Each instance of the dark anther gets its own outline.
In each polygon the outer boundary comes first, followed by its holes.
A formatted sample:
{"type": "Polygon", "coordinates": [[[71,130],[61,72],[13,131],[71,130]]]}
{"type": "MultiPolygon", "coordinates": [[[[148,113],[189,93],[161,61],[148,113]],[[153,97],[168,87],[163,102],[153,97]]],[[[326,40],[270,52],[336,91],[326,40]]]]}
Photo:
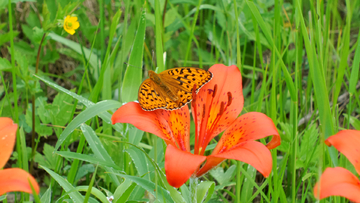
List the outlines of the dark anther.
{"type": "Polygon", "coordinates": [[[196,85],[195,83],[192,90],[192,94],[193,102],[195,102],[196,94],[196,88],[197,90],[196,85]]]}
{"type": "Polygon", "coordinates": [[[212,97],[215,97],[217,90],[217,84],[214,85],[213,93],[212,97]]]}
{"type": "Polygon", "coordinates": [[[232,96],[231,92],[227,92],[228,98],[228,102],[227,106],[230,106],[232,102],[232,96]]]}
{"type": "Polygon", "coordinates": [[[202,118],[206,117],[205,116],[205,104],[203,104],[203,107],[202,118]]]}
{"type": "Polygon", "coordinates": [[[220,110],[219,115],[222,115],[224,112],[225,107],[225,103],[223,102],[221,102],[220,110]]]}

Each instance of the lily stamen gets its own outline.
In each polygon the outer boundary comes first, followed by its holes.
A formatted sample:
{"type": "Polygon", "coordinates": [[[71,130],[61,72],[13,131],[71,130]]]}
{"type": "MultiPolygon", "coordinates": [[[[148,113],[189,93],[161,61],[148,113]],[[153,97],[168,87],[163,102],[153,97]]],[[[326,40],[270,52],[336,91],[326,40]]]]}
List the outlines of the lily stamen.
{"type": "MultiPolygon", "coordinates": [[[[200,146],[202,148],[206,148],[206,141],[208,136],[208,132],[206,129],[206,127],[208,124],[210,116],[210,111],[212,108],[214,98],[217,92],[217,84],[215,84],[213,89],[208,89],[208,92],[206,100],[208,100],[209,93],[210,95],[211,93],[211,100],[210,102],[206,102],[206,104],[209,104],[208,108],[205,107],[207,107],[204,103],[203,108],[203,114],[201,124],[201,126],[199,140],[202,140],[200,146]],[[205,110],[208,109],[210,109],[209,110],[205,110]],[[204,145],[205,147],[203,147],[204,145]]],[[[203,151],[202,154],[204,153],[203,151]]]]}
{"type": "Polygon", "coordinates": [[[228,97],[228,101],[227,106],[230,106],[232,102],[232,96],[231,92],[227,92],[228,97]]]}
{"type": "MultiPolygon", "coordinates": [[[[194,120],[195,126],[198,126],[198,121],[197,116],[198,118],[197,112],[196,95],[196,84],[194,84],[192,92],[192,97],[193,99],[191,105],[193,109],[194,113],[193,116],[194,114],[194,120]]],[[[199,135],[198,134],[198,130],[195,130],[195,141],[194,146],[197,146],[198,144],[198,139],[199,135]]]]}
{"type": "Polygon", "coordinates": [[[212,97],[214,98],[217,92],[217,84],[214,85],[213,93],[212,97]]]}
{"type": "Polygon", "coordinates": [[[215,129],[215,128],[220,120],[223,114],[227,109],[227,107],[231,105],[232,101],[232,96],[231,92],[227,92],[228,97],[228,101],[226,107],[224,102],[221,102],[220,110],[218,114],[210,128],[209,133],[212,134],[215,129]]]}

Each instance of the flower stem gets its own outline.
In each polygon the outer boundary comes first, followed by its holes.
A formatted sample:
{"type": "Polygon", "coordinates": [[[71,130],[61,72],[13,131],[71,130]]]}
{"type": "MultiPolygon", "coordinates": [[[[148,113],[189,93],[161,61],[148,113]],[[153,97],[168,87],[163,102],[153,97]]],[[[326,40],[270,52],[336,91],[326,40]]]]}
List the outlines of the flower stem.
{"type": "Polygon", "coordinates": [[[197,203],[197,194],[198,178],[196,177],[191,177],[190,180],[190,186],[191,198],[191,202],[193,203],[197,203]]]}
{"type": "MultiPolygon", "coordinates": [[[[36,135],[35,126],[35,94],[37,93],[33,92],[32,95],[32,133],[31,144],[32,150],[30,168],[30,173],[32,173],[34,169],[34,159],[36,151],[35,140],[36,135]]],[[[46,36],[46,32],[45,31],[40,42],[38,49],[36,61],[36,65],[35,74],[39,73],[38,72],[39,63],[40,59],[41,50],[43,42],[46,36]]],[[[37,81],[35,79],[34,84],[34,88],[36,88],[36,83],[37,81]]]]}

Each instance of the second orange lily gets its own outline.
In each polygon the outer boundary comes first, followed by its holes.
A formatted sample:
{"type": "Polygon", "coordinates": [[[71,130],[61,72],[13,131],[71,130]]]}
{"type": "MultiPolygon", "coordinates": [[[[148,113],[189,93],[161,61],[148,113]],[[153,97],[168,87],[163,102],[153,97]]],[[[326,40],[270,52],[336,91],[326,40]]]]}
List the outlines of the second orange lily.
{"type": "Polygon", "coordinates": [[[274,124],[271,119],[264,114],[256,112],[251,112],[238,117],[243,107],[242,79],[239,69],[235,66],[227,66],[220,64],[216,64],[209,69],[213,74],[213,79],[201,88],[198,94],[195,94],[195,86],[193,91],[192,112],[195,124],[195,134],[194,155],[190,151],[190,113],[187,106],[177,110],[169,111],[160,109],[153,111],[143,111],[138,103],[134,102],[130,102],[122,106],[113,114],[112,119],[113,124],[118,123],[129,123],[141,130],[152,133],[163,139],[168,144],[165,154],[165,166],[166,176],[169,184],[175,187],[179,187],[185,183],[191,176],[200,177],[214,167],[226,159],[233,159],[245,162],[251,165],[266,177],[268,177],[272,168],[272,158],[269,149],[272,149],[280,145],[280,137],[274,124]],[[210,155],[204,156],[205,150],[210,141],[224,130],[225,130],[216,147],[210,155]],[[266,146],[254,140],[262,138],[273,135],[273,139],[266,146]]]}
{"type": "MultiPolygon", "coordinates": [[[[37,193],[40,191],[39,186],[34,178],[27,172],[22,169],[18,168],[10,168],[8,169],[0,170],[0,196],[8,192],[19,191],[23,192],[32,193],[32,191],[29,182],[31,183],[37,193]]],[[[9,118],[4,117],[0,117],[0,150],[1,148],[0,155],[0,169],[4,167],[10,157],[14,147],[16,138],[17,124],[14,124],[12,120],[9,118]]]]}
{"type": "MultiPolygon", "coordinates": [[[[322,199],[331,196],[341,196],[355,202],[360,202],[360,180],[352,173],[346,169],[341,167],[337,167],[333,168],[327,168],[324,172],[320,178],[319,182],[315,185],[314,189],[314,193],[317,198],[322,199]]],[[[334,135],[329,137],[325,142],[328,146],[333,146],[340,152],[346,156],[353,165],[358,174],[360,174],[360,131],[354,130],[343,130],[334,135]]]]}

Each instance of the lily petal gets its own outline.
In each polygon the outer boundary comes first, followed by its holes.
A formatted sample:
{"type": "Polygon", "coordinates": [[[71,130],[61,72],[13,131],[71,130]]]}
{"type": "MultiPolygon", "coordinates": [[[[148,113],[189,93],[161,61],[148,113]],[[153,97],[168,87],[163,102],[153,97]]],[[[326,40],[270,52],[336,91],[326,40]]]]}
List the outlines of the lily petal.
{"type": "Polygon", "coordinates": [[[320,178],[319,182],[315,185],[314,190],[314,195],[318,198],[322,199],[331,196],[341,196],[355,202],[360,202],[360,182],[356,176],[349,171],[341,167],[334,168],[327,168],[324,172],[320,178]]]}
{"type": "Polygon", "coordinates": [[[242,90],[242,80],[240,71],[235,65],[227,66],[220,64],[215,64],[208,70],[214,74],[212,80],[202,87],[196,97],[195,102],[192,106],[193,119],[196,119],[197,132],[201,134],[199,139],[202,143],[199,145],[206,146],[210,140],[224,130],[235,120],[242,110],[244,101],[242,90]],[[221,116],[222,117],[217,118],[221,110],[222,103],[223,103],[224,111],[221,116]],[[231,103],[228,107],[228,106],[229,98],[231,103]]]}
{"type": "Polygon", "coordinates": [[[0,119],[0,168],[4,167],[11,155],[13,151],[15,143],[17,127],[17,124],[14,124],[12,120],[10,118],[2,117],[0,119]]]}
{"type": "Polygon", "coordinates": [[[274,124],[270,118],[263,113],[255,112],[251,112],[243,115],[236,119],[229,128],[225,131],[214,150],[212,154],[217,154],[222,152],[220,151],[228,150],[240,143],[248,141],[260,139],[269,136],[274,135],[273,139],[269,144],[271,143],[271,149],[277,147],[280,143],[280,137],[276,128],[274,124]]]}
{"type": "Polygon", "coordinates": [[[178,188],[184,184],[199,167],[205,160],[206,158],[205,156],[197,155],[191,154],[193,153],[183,151],[177,148],[172,145],[168,145],[165,155],[165,168],[166,176],[168,183],[174,187],[178,188]]]}
{"type": "Polygon", "coordinates": [[[272,158],[271,154],[269,150],[266,146],[259,142],[253,141],[246,141],[248,142],[243,142],[239,144],[230,150],[224,151],[218,154],[214,154],[207,157],[207,160],[205,164],[196,175],[200,176],[204,174],[211,169],[216,166],[220,163],[225,159],[233,159],[241,161],[249,164],[256,169],[266,177],[270,175],[272,168],[272,158]]]}
{"type": "Polygon", "coordinates": [[[0,196],[8,192],[19,191],[23,192],[32,193],[32,191],[29,182],[30,181],[36,192],[39,193],[40,189],[38,184],[34,178],[27,172],[21,169],[17,168],[10,168],[12,169],[8,169],[0,170],[0,196]]]}
{"type": "Polygon", "coordinates": [[[359,154],[360,148],[360,131],[354,130],[343,130],[334,135],[329,137],[325,142],[328,146],[332,145],[339,151],[347,157],[349,161],[353,164],[358,174],[360,174],[360,152],[359,154]]]}
{"type": "Polygon", "coordinates": [[[160,109],[153,111],[144,111],[138,103],[134,102],[130,102],[120,107],[113,115],[112,118],[112,124],[119,123],[128,123],[132,124],[137,128],[144,131],[154,134],[163,139],[164,139],[167,144],[172,144],[176,146],[185,151],[190,151],[189,139],[190,125],[190,117],[187,105],[180,109],[176,110],[169,111],[160,109]]]}

